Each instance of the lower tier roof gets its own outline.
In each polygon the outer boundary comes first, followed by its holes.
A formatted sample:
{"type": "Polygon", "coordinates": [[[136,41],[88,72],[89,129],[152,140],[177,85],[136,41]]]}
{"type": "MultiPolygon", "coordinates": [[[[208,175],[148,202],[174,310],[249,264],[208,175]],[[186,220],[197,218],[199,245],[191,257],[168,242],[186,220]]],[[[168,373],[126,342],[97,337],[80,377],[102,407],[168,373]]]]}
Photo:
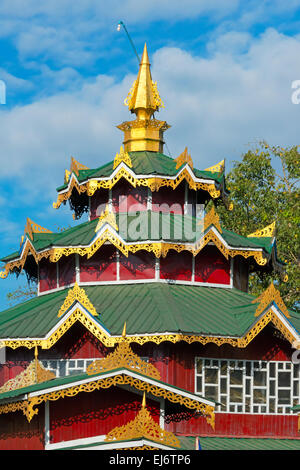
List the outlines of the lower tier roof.
{"type": "MultiPolygon", "coordinates": [[[[94,315],[86,303],[79,297],[73,301],[68,300],[72,292],[72,288],[59,290],[53,293],[39,296],[0,313],[0,339],[5,340],[27,339],[32,340],[44,339],[60,325],[61,326],[65,318],[73,312],[76,305],[80,307],[83,315],[87,316],[95,331],[95,327],[111,338],[121,336],[126,321],[127,334],[134,342],[134,336],[149,335],[179,335],[176,341],[181,340],[180,335],[197,335],[233,338],[242,338],[256,325],[256,335],[268,322],[264,321],[263,326],[257,329],[257,323],[265,313],[257,317],[255,313],[258,305],[252,295],[240,291],[234,288],[221,288],[170,284],[166,283],[147,283],[138,284],[88,286],[81,289],[77,286],[82,297],[86,297],[93,308],[94,315]],[[61,311],[64,304],[69,307],[61,311]]],[[[290,311],[290,318],[282,317],[287,329],[294,331],[294,337],[298,338],[300,329],[300,314],[290,311]]],[[[73,323],[69,323],[64,333],[73,323]]],[[[268,321],[273,321],[271,316],[268,321]]]]}

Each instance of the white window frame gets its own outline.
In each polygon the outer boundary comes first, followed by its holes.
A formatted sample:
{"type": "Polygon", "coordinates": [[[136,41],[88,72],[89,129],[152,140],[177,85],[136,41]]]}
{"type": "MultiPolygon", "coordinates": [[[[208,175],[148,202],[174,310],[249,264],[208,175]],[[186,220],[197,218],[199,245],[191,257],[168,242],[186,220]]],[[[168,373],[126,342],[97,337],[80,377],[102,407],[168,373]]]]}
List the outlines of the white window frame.
{"type": "Polygon", "coordinates": [[[299,403],[300,399],[300,366],[289,361],[276,361],[254,360],[198,357],[195,357],[195,393],[205,397],[205,386],[214,386],[217,390],[217,394],[216,401],[223,405],[217,408],[217,412],[224,413],[268,414],[285,415],[289,415],[293,413],[291,407],[299,403]],[[218,369],[217,380],[216,384],[205,383],[205,374],[204,372],[206,368],[218,369]],[[242,385],[230,384],[230,370],[242,370],[243,375],[242,380],[242,385]],[[241,402],[230,402],[230,390],[231,386],[243,389],[241,402]],[[261,371],[266,373],[266,385],[254,385],[254,372],[261,371]],[[290,373],[290,387],[279,385],[279,372],[286,372],[290,373]],[[266,403],[255,403],[254,398],[254,390],[265,390],[266,398],[266,403]],[[290,402],[285,404],[279,403],[279,391],[290,390],[290,402]],[[221,393],[221,379],[226,379],[226,393],[221,393]],[[221,363],[227,363],[226,374],[221,374],[221,363]],[[202,365],[201,373],[197,373],[197,364],[201,359],[202,365]],[[202,378],[201,389],[197,387],[197,377],[202,378]],[[270,406],[270,400],[274,400],[274,411],[270,406]],[[274,383],[274,393],[270,390],[271,383],[274,383]],[[271,377],[271,368],[274,368],[275,375],[271,377]],[[249,390],[246,389],[246,384],[249,384],[249,390]],[[296,383],[296,390],[294,394],[294,386],[296,383]],[[246,371],[250,369],[250,374],[246,371]],[[249,403],[247,407],[247,399],[249,403]]]}

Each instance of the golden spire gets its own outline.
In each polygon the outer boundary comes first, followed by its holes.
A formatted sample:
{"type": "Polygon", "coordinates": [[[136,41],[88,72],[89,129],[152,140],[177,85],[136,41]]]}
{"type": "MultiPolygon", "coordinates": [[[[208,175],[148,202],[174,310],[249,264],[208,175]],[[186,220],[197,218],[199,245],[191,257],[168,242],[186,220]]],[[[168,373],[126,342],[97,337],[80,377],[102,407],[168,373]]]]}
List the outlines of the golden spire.
{"type": "Polygon", "coordinates": [[[136,119],[133,121],[127,121],[118,126],[116,126],[124,132],[124,148],[125,152],[136,151],[143,151],[145,150],[159,152],[163,152],[163,132],[170,127],[165,121],[156,120],[153,115],[159,108],[164,106],[157,89],[157,84],[152,79],[150,68],[150,63],[146,44],[145,44],[137,78],[134,82],[127,97],[124,102],[131,112],[136,114],[136,119]]]}
{"type": "Polygon", "coordinates": [[[152,80],[150,68],[150,63],[148,55],[146,43],[145,44],[143,54],[141,61],[137,79],[134,83],[125,102],[131,112],[136,114],[138,119],[141,120],[150,119],[153,113],[158,110],[159,107],[163,105],[157,90],[156,85],[152,80]]]}

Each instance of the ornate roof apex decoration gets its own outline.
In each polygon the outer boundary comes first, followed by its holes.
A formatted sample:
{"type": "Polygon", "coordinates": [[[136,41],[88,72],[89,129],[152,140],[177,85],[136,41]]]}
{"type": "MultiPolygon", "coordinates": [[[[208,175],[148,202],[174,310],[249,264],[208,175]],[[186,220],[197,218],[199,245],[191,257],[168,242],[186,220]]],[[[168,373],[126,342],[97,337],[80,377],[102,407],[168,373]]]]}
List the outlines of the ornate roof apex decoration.
{"type": "Polygon", "coordinates": [[[88,366],[87,371],[87,375],[92,375],[103,372],[112,370],[117,368],[124,367],[134,370],[144,375],[155,379],[160,381],[160,374],[157,368],[152,364],[142,360],[139,356],[134,353],[131,348],[129,343],[125,340],[126,334],[126,322],[123,329],[122,338],[123,340],[118,344],[116,348],[112,353],[108,354],[105,358],[96,360],[88,366]]]}
{"type": "Polygon", "coordinates": [[[256,317],[260,315],[273,301],[284,315],[288,318],[290,318],[290,316],[287,308],[280,294],[279,290],[277,290],[272,282],[268,288],[258,297],[251,302],[254,303],[259,303],[259,304],[256,310],[255,315],[256,317]]]}
{"type": "Polygon", "coordinates": [[[159,121],[154,118],[154,113],[164,106],[157,89],[157,83],[152,81],[149,58],[146,44],[145,44],[137,78],[134,82],[124,103],[128,107],[131,112],[136,114],[136,120],[132,121],[124,122],[117,127],[124,132],[124,140],[123,142],[125,151],[144,151],[163,152],[163,132],[170,127],[165,121],[159,121]]]}
{"type": "Polygon", "coordinates": [[[34,359],[25,370],[12,379],[8,380],[0,389],[0,393],[4,393],[10,391],[15,390],[54,379],[56,377],[54,373],[45,369],[38,360],[37,355],[37,347],[35,347],[35,357],[34,359]]]}
{"type": "Polygon", "coordinates": [[[179,168],[186,163],[189,164],[190,167],[193,168],[193,161],[190,154],[188,154],[188,150],[186,146],[185,149],[175,160],[177,162],[176,167],[177,170],[179,168]]]}
{"type": "MultiPolygon", "coordinates": [[[[208,213],[204,215],[204,226],[203,230],[205,231],[210,225],[214,225],[220,233],[222,233],[222,229],[220,223],[219,215],[216,213],[215,208],[213,205],[212,207],[208,213]]],[[[202,222],[202,221],[201,219],[198,223],[199,226],[202,222]]]]}
{"type": "Polygon", "coordinates": [[[89,169],[88,167],[80,163],[72,157],[71,156],[71,160],[70,173],[74,173],[77,177],[79,175],[79,171],[82,170],[89,169]]]}
{"type": "MultiPolygon", "coordinates": [[[[26,235],[27,234],[30,238],[32,241],[33,237],[33,233],[52,233],[51,231],[35,223],[29,218],[27,218],[27,220],[24,231],[24,235],[26,235]]],[[[21,245],[24,239],[24,237],[21,241],[21,245]]]]}
{"type": "Polygon", "coordinates": [[[205,171],[207,171],[215,173],[215,172],[221,174],[224,172],[225,168],[225,159],[219,162],[219,163],[215,165],[205,169],[205,171]]]}
{"type": "Polygon", "coordinates": [[[105,440],[106,442],[117,441],[125,441],[133,439],[144,438],[169,446],[180,448],[180,443],[177,437],[173,433],[163,430],[154,420],[146,407],[145,398],[145,393],[144,395],[141,409],[133,420],[122,426],[113,428],[106,436],[105,440]]]}
{"type": "Polygon", "coordinates": [[[165,107],[159,95],[156,82],[153,82],[151,77],[150,64],[146,44],[145,44],[137,78],[134,82],[127,97],[123,103],[128,106],[129,110],[137,115],[138,119],[150,119],[151,115],[161,107],[165,107]]]}
{"type": "Polygon", "coordinates": [[[266,237],[272,237],[272,239],[275,235],[276,227],[276,222],[274,221],[273,223],[269,225],[262,229],[256,231],[246,236],[249,237],[259,237],[257,238],[266,237]]]}
{"type": "Polygon", "coordinates": [[[86,308],[86,310],[94,316],[98,316],[98,314],[95,308],[88,298],[87,294],[86,294],[84,289],[79,287],[79,286],[76,282],[73,288],[69,290],[66,298],[64,302],[59,311],[57,316],[60,317],[66,312],[68,311],[73,304],[77,301],[84,307],[86,308]]]}
{"type": "Polygon", "coordinates": [[[99,218],[98,223],[95,229],[96,234],[101,228],[102,228],[104,224],[108,224],[117,231],[119,230],[118,227],[116,220],[115,214],[108,204],[107,204],[105,209],[101,214],[99,218]]]}
{"type": "Polygon", "coordinates": [[[123,162],[128,166],[131,168],[132,168],[132,163],[129,155],[128,152],[125,152],[123,146],[120,147],[120,152],[116,154],[114,161],[113,168],[114,169],[122,162],[123,162]]]}

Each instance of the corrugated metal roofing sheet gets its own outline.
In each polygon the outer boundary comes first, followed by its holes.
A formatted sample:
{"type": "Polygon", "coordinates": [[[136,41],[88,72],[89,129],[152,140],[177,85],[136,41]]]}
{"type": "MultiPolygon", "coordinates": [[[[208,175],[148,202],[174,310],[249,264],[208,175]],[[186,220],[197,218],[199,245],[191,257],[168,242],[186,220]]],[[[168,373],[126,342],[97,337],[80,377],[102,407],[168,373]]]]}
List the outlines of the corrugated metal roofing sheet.
{"type": "MultiPolygon", "coordinates": [[[[200,437],[201,450],[300,450],[300,439],[282,439],[260,438],[255,438],[213,437],[200,437]]],[[[181,448],[187,450],[195,450],[195,437],[176,436],[179,438],[181,444],[181,448]]]]}
{"type": "MultiPolygon", "coordinates": [[[[149,175],[151,174],[163,176],[173,176],[178,173],[179,169],[176,169],[177,163],[174,159],[166,155],[160,153],[147,151],[140,151],[138,152],[129,152],[132,164],[132,169],[136,175],[149,175]]],[[[114,161],[112,161],[95,169],[79,170],[78,181],[81,182],[85,181],[91,178],[109,177],[114,170],[113,167],[114,161]]],[[[198,178],[210,179],[219,182],[224,178],[224,173],[220,174],[218,172],[200,171],[202,170],[193,169],[194,174],[198,178]]],[[[57,191],[61,191],[68,186],[65,184],[57,188],[57,191]]]]}
{"type": "MultiPolygon", "coordinates": [[[[84,287],[85,292],[99,314],[94,320],[104,326],[113,335],[121,335],[126,320],[128,335],[151,333],[164,333],[169,332],[191,334],[241,337],[256,321],[255,315],[256,304],[251,303],[254,297],[236,289],[215,288],[199,286],[183,285],[174,285],[166,283],[146,283],[139,284],[105,285],[84,287]]],[[[45,336],[59,321],[57,314],[67,295],[68,289],[49,294],[42,295],[0,313],[0,338],[40,338],[45,336]]],[[[300,315],[293,312],[292,323],[296,329],[300,329],[300,315]]]]}
{"type": "MultiPolygon", "coordinates": [[[[189,243],[193,243],[200,239],[203,233],[203,229],[202,225],[198,224],[199,220],[189,215],[167,214],[149,211],[134,214],[120,213],[116,214],[116,223],[117,221],[120,237],[126,242],[140,242],[148,240],[159,241],[189,243]],[[137,233],[130,229],[132,223],[139,223],[141,228],[137,233]],[[136,237],[132,237],[132,233],[136,233],[136,237]]],[[[56,246],[66,247],[67,246],[88,246],[96,236],[95,231],[99,219],[96,219],[91,221],[80,224],[59,233],[33,233],[33,246],[37,252],[56,246]]],[[[272,249],[272,239],[268,237],[251,239],[223,229],[221,236],[230,247],[235,248],[263,249],[266,253],[270,253],[272,249]]],[[[18,258],[20,255],[19,251],[12,254],[0,260],[6,262],[18,258]]]]}

